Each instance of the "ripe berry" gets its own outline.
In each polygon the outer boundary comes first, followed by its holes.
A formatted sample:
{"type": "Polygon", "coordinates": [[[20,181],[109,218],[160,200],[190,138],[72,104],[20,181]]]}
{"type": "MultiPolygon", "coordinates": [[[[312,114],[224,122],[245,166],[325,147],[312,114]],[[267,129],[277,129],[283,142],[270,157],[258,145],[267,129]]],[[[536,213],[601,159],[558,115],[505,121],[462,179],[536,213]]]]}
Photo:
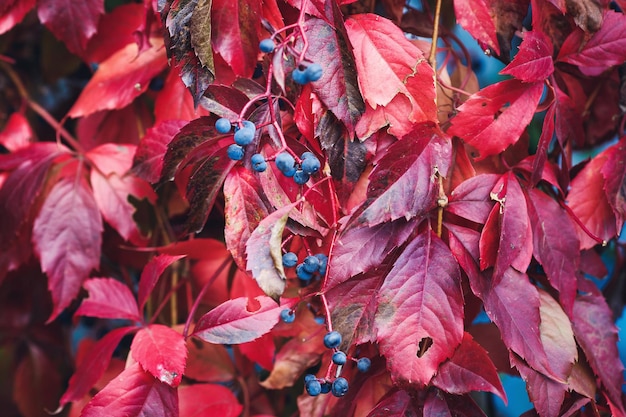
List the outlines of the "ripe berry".
{"type": "Polygon", "coordinates": [[[254,139],[256,128],[253,122],[247,121],[243,121],[243,127],[239,128],[237,126],[235,130],[234,139],[235,143],[241,146],[246,146],[250,144],[254,139]]]}
{"type": "Polygon", "coordinates": [[[295,174],[297,170],[295,166],[292,166],[292,167],[282,172],[285,177],[292,178],[295,174]]]}
{"type": "Polygon", "coordinates": [[[244,149],[240,146],[236,144],[231,144],[227,149],[227,155],[231,160],[236,161],[243,159],[244,155],[244,149]]]}
{"type": "Polygon", "coordinates": [[[321,385],[321,392],[322,394],[326,394],[330,392],[332,387],[331,383],[327,381],[324,381],[321,385]]]}
{"type": "Polygon", "coordinates": [[[316,254],[315,256],[319,261],[319,266],[318,270],[321,275],[325,275],[327,267],[328,257],[324,254],[319,253],[321,254],[316,254]]]}
{"type": "Polygon", "coordinates": [[[296,273],[298,277],[299,278],[304,281],[309,281],[313,278],[313,274],[309,272],[304,268],[304,264],[298,264],[296,268],[296,273]]]}
{"type": "Polygon", "coordinates": [[[275,47],[275,45],[272,39],[268,38],[262,40],[259,44],[259,48],[262,52],[266,53],[270,53],[274,51],[275,47]]]}
{"type": "Polygon", "coordinates": [[[292,71],[292,79],[293,79],[295,83],[302,85],[306,84],[310,81],[305,71],[298,68],[297,68],[292,71]]]}
{"type": "Polygon", "coordinates": [[[293,176],[295,183],[299,185],[303,185],[307,183],[310,179],[310,175],[302,170],[300,168],[298,171],[297,169],[293,176]]]}
{"type": "Polygon", "coordinates": [[[347,357],[345,353],[341,351],[338,351],[333,354],[332,359],[333,363],[337,364],[338,365],[343,365],[346,363],[347,359],[347,357]]]}
{"type": "Polygon", "coordinates": [[[280,318],[286,323],[293,323],[295,319],[295,312],[289,309],[283,309],[280,314],[280,318]]]}
{"type": "Polygon", "coordinates": [[[332,394],[336,397],[343,397],[347,392],[349,388],[349,386],[348,382],[345,378],[341,377],[339,377],[333,381],[331,391],[332,389],[332,394]]]}
{"type": "Polygon", "coordinates": [[[326,348],[331,349],[337,348],[341,343],[342,341],[342,337],[340,333],[336,331],[331,331],[325,335],[323,340],[326,348]]]}
{"type": "Polygon", "coordinates": [[[321,65],[316,63],[312,63],[306,68],[305,73],[309,81],[313,82],[317,81],[322,77],[323,73],[323,69],[321,65]]]}
{"type": "Polygon", "coordinates": [[[294,168],[295,161],[292,155],[286,152],[281,152],[283,153],[278,154],[275,160],[276,165],[279,170],[284,174],[294,168]]]}
{"type": "Polygon", "coordinates": [[[257,154],[252,155],[251,160],[252,168],[257,172],[263,172],[267,169],[267,165],[263,155],[257,153],[257,154]]]}
{"type": "Polygon", "coordinates": [[[361,372],[365,373],[365,372],[369,371],[371,364],[371,362],[369,358],[363,357],[365,358],[360,358],[357,362],[357,369],[361,372]]]}
{"type": "Polygon", "coordinates": [[[151,80],[149,84],[149,90],[157,92],[162,90],[164,86],[164,78],[162,77],[156,77],[151,80]]]}
{"type": "Polygon", "coordinates": [[[315,375],[311,374],[306,374],[304,378],[305,383],[311,381],[311,380],[315,380],[318,378],[315,375]]]}
{"type": "Polygon", "coordinates": [[[296,254],[292,252],[287,252],[282,256],[282,260],[283,266],[288,268],[296,266],[298,259],[296,254]]]}
{"type": "Polygon", "coordinates": [[[217,120],[215,124],[215,128],[219,133],[226,134],[230,132],[232,126],[229,120],[225,118],[221,118],[217,120]]]}
{"type": "Polygon", "coordinates": [[[312,174],[316,172],[320,169],[321,164],[318,158],[314,156],[310,156],[312,157],[303,158],[301,165],[302,170],[306,173],[308,174],[312,174]]]}
{"type": "Polygon", "coordinates": [[[303,266],[304,270],[312,274],[319,270],[319,260],[317,257],[313,256],[307,256],[304,260],[303,262],[303,266]]]}
{"type": "Polygon", "coordinates": [[[322,389],[320,382],[316,379],[315,380],[311,380],[307,382],[306,381],[305,387],[308,394],[312,396],[317,396],[321,393],[322,389]]]}

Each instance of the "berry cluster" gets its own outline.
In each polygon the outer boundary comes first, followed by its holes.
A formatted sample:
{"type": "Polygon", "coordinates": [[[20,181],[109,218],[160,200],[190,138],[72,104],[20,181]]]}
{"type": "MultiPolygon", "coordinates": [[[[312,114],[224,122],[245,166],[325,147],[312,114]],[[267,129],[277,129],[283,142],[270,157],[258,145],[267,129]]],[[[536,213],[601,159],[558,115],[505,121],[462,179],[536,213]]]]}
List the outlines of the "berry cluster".
{"type": "Polygon", "coordinates": [[[287,152],[282,152],[276,156],[275,161],[277,167],[281,172],[281,173],[287,177],[293,178],[297,185],[302,185],[309,181],[311,175],[319,171],[321,165],[319,160],[312,152],[304,152],[300,158],[301,162],[297,164],[293,156],[287,152]]]}
{"type": "MultiPolygon", "coordinates": [[[[241,124],[241,127],[236,125],[233,138],[235,143],[230,145],[227,149],[227,155],[231,160],[236,161],[242,160],[245,154],[244,147],[252,143],[254,139],[256,131],[256,127],[254,123],[245,119],[241,124]]],[[[253,169],[257,172],[264,172],[267,168],[267,164],[263,155],[257,153],[252,156],[250,161],[253,169]]],[[[232,128],[231,122],[225,118],[221,118],[216,121],[215,126],[216,131],[223,134],[226,134],[230,132],[232,128]]]]}
{"type": "Polygon", "coordinates": [[[304,85],[313,82],[317,81],[322,78],[323,73],[323,69],[320,64],[312,63],[307,66],[301,65],[297,68],[292,71],[292,78],[297,84],[304,85]]]}
{"type": "Polygon", "coordinates": [[[315,274],[319,274],[320,276],[324,276],[326,272],[328,259],[326,255],[322,254],[310,255],[305,258],[302,263],[298,264],[298,258],[296,254],[292,252],[288,252],[283,255],[282,260],[283,266],[287,268],[296,267],[296,274],[303,282],[308,282],[313,278],[315,274]]]}
{"type": "MultiPolygon", "coordinates": [[[[344,377],[338,376],[331,382],[326,378],[320,379],[311,374],[307,374],[304,379],[306,392],[312,396],[316,396],[320,394],[325,394],[330,392],[336,397],[341,397],[345,396],[349,389],[349,383],[344,377]]],[[[336,331],[331,331],[325,335],[323,341],[326,348],[335,350],[332,357],[332,362],[339,367],[337,375],[339,375],[343,366],[348,361],[348,356],[343,352],[338,349],[342,341],[342,337],[340,333],[336,331]]],[[[357,369],[361,372],[367,372],[371,365],[371,361],[367,358],[361,358],[357,360],[357,369]]],[[[354,357],[349,359],[355,361],[354,357]]]]}

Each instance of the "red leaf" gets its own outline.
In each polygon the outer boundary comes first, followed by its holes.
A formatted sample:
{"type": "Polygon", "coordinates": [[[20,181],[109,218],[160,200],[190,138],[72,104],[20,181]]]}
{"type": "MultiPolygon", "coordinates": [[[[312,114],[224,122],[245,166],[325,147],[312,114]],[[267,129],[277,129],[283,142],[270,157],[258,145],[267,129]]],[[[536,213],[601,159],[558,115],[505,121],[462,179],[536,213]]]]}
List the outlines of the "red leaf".
{"type": "Polygon", "coordinates": [[[242,0],[213,0],[211,8],[211,30],[213,34],[213,49],[222,56],[238,77],[250,77],[254,70],[258,54],[258,47],[259,41],[258,34],[261,12],[261,3],[242,0]]]}
{"type": "Polygon", "coordinates": [[[526,83],[542,81],[549,77],[554,71],[554,67],[552,57],[553,48],[550,40],[543,32],[534,30],[525,33],[518,52],[512,62],[507,65],[500,73],[510,75],[526,83]]]}
{"type": "Polygon", "coordinates": [[[271,330],[278,321],[280,312],[286,306],[279,306],[270,297],[260,296],[253,300],[243,297],[229,300],[202,316],[197,323],[193,335],[209,343],[226,344],[236,344],[248,342],[256,339],[271,330]],[[259,303],[260,307],[253,311],[249,310],[250,303],[259,303]]]}
{"type": "Polygon", "coordinates": [[[496,368],[485,349],[473,339],[469,333],[464,333],[463,340],[451,358],[446,362],[442,364],[437,375],[433,379],[432,384],[448,393],[455,394],[462,394],[469,393],[473,391],[483,391],[490,392],[499,396],[502,400],[506,402],[506,394],[499,379],[496,368]]]}
{"type": "Polygon", "coordinates": [[[124,336],[137,328],[133,327],[124,327],[115,329],[109,332],[92,347],[82,361],[77,364],[77,368],[75,372],[69,380],[69,386],[61,398],[60,405],[63,406],[69,402],[74,402],[79,400],[85,396],[92,388],[104,373],[108,367],[114,351],[124,336]]]}
{"type": "Polygon", "coordinates": [[[435,389],[430,389],[424,402],[423,411],[424,409],[424,416],[443,416],[466,417],[485,417],[483,410],[467,395],[461,396],[452,395],[435,389]]]}
{"type": "Polygon", "coordinates": [[[224,382],[233,380],[236,374],[232,359],[224,346],[216,344],[205,343],[197,339],[187,338],[187,349],[188,351],[187,364],[184,375],[189,378],[199,381],[206,382],[224,382]]]}
{"type": "Polygon", "coordinates": [[[76,134],[82,146],[85,150],[89,150],[103,144],[118,144],[125,145],[132,144],[134,145],[139,143],[141,138],[144,134],[144,127],[152,124],[153,117],[151,111],[144,102],[136,101],[123,108],[112,110],[102,110],[81,118],[77,120],[76,134]]]}
{"type": "Polygon", "coordinates": [[[138,146],[134,156],[132,172],[141,178],[151,183],[155,183],[159,181],[163,165],[163,159],[167,150],[167,146],[186,123],[184,120],[166,120],[150,128],[142,139],[138,146]]]}
{"type": "Polygon", "coordinates": [[[484,224],[493,208],[493,204],[490,195],[500,177],[498,175],[488,173],[469,178],[457,186],[451,193],[446,210],[461,217],[480,224],[484,224]]]}
{"type": "Polygon", "coordinates": [[[517,80],[511,79],[488,86],[474,94],[458,108],[459,114],[450,120],[452,124],[447,133],[461,138],[480,152],[479,159],[502,152],[509,146],[517,142],[526,127],[532,118],[543,91],[543,82],[537,82],[529,84],[517,80]]]}
{"type": "Polygon", "coordinates": [[[599,294],[587,294],[578,296],[574,305],[572,321],[573,328],[576,339],[584,352],[594,372],[600,379],[609,401],[613,409],[622,415],[626,414],[622,400],[622,385],[624,381],[622,373],[624,367],[619,357],[617,346],[618,337],[616,328],[612,318],[612,314],[603,296],[599,294]]]}
{"type": "Polygon", "coordinates": [[[70,52],[80,56],[84,53],[89,39],[93,37],[96,32],[100,17],[104,12],[104,0],[88,0],[77,2],[70,0],[38,0],[38,15],[39,19],[56,37],[62,41],[70,52]]]}
{"type": "Polygon", "coordinates": [[[626,135],[616,144],[606,151],[606,161],[601,170],[604,180],[604,189],[616,219],[616,230],[621,230],[626,216],[626,165],[624,162],[626,159],[626,135]]]}
{"type": "Polygon", "coordinates": [[[454,0],[454,9],[458,24],[475,38],[479,43],[483,49],[491,48],[496,54],[500,55],[500,49],[496,35],[496,28],[491,16],[489,8],[485,0],[454,0]]]}
{"type": "Polygon", "coordinates": [[[286,277],[282,263],[282,236],[290,211],[299,204],[298,200],[297,202],[285,205],[262,220],[254,230],[250,236],[246,244],[247,266],[247,270],[251,271],[254,278],[257,282],[262,290],[269,296],[276,300],[284,293],[286,277]]]}
{"type": "Polygon", "coordinates": [[[243,355],[263,368],[269,370],[273,368],[276,350],[276,347],[271,333],[267,333],[253,341],[240,344],[239,349],[243,355]]]}
{"type": "Polygon", "coordinates": [[[33,136],[33,133],[27,120],[23,114],[14,111],[9,118],[4,128],[0,134],[0,145],[4,146],[8,151],[14,152],[20,149],[28,147],[33,136]]]}
{"type": "Polygon", "coordinates": [[[529,397],[533,404],[538,415],[544,417],[559,416],[561,408],[567,389],[567,385],[552,380],[529,367],[520,359],[514,355],[511,355],[511,364],[516,367],[526,384],[529,397]]]}
{"type": "MultiPolygon", "coordinates": [[[[604,190],[605,184],[602,168],[608,159],[609,149],[592,158],[571,182],[569,192],[567,196],[567,203],[576,217],[581,221],[590,232],[602,240],[607,241],[614,237],[617,231],[615,215],[604,190]]],[[[599,243],[591,237],[578,226],[576,230],[580,243],[580,249],[588,249],[599,243]]]]}
{"type": "Polygon", "coordinates": [[[232,392],[224,386],[212,384],[195,384],[193,385],[181,386],[178,391],[179,404],[180,408],[179,415],[183,417],[202,417],[207,416],[236,417],[241,414],[243,407],[232,392]]]}
{"type": "Polygon", "coordinates": [[[81,413],[81,417],[99,417],[103,416],[118,417],[139,417],[143,416],[158,417],[170,417],[178,415],[178,399],[176,389],[156,379],[150,374],[144,371],[139,364],[135,363],[123,371],[118,377],[113,380],[90,401],[81,413]]]}
{"type": "Polygon", "coordinates": [[[167,267],[176,261],[184,257],[186,255],[181,255],[171,256],[166,254],[162,254],[156,256],[149,261],[142,271],[139,283],[138,296],[138,300],[139,310],[141,311],[160,277],[167,267]]]}
{"type": "Polygon", "coordinates": [[[384,398],[379,402],[373,410],[371,410],[367,417],[415,417],[422,414],[418,414],[418,410],[414,407],[412,398],[405,390],[399,390],[384,398]]]}
{"type": "Polygon", "coordinates": [[[167,75],[163,89],[159,93],[155,101],[154,113],[155,119],[155,126],[158,126],[160,122],[176,119],[177,120],[185,120],[189,121],[209,114],[209,112],[201,106],[197,108],[194,107],[194,100],[192,95],[188,92],[186,87],[180,76],[178,75],[178,71],[170,70],[167,75]]]}
{"type": "Polygon", "coordinates": [[[140,363],[142,367],[160,381],[173,387],[177,387],[180,383],[185,369],[187,354],[184,336],[167,326],[156,324],[152,324],[147,327],[143,328],[137,332],[131,345],[131,353],[133,358],[140,363]]]}
{"type": "Polygon", "coordinates": [[[525,198],[521,186],[513,173],[509,172],[498,181],[491,192],[491,199],[498,202],[492,209],[481,234],[480,245],[480,270],[493,266],[494,270],[492,278],[496,283],[511,265],[519,271],[526,271],[532,256],[532,230],[528,216],[525,198]]]}
{"type": "Polygon", "coordinates": [[[533,162],[533,167],[531,177],[531,183],[535,185],[541,180],[545,164],[548,158],[548,153],[550,144],[554,136],[555,130],[555,116],[557,105],[552,104],[547,110],[545,115],[541,132],[533,162]]]}
{"type": "Polygon", "coordinates": [[[141,316],[139,312],[135,298],[128,286],[113,278],[93,278],[85,281],[83,285],[89,294],[89,297],[83,300],[75,315],[79,315],[103,318],[118,319],[128,319],[134,321],[141,321],[141,316]]]}
{"type": "Polygon", "coordinates": [[[571,314],[572,309],[577,290],[576,277],[580,260],[579,244],[575,228],[569,216],[555,201],[537,189],[528,190],[528,211],[533,230],[533,253],[535,257],[543,267],[553,288],[558,290],[561,303],[567,313],[571,314]]]}
{"type": "Polygon", "coordinates": [[[436,174],[446,177],[451,160],[451,143],[447,136],[435,125],[431,123],[423,123],[416,126],[411,133],[388,148],[369,176],[370,181],[367,192],[367,199],[363,209],[353,216],[361,224],[371,226],[404,217],[408,220],[424,213],[437,206],[437,199],[439,195],[439,186],[436,174]]]}
{"type": "Polygon", "coordinates": [[[48,275],[48,287],[52,295],[54,306],[49,321],[53,320],[76,297],[83,281],[93,269],[97,269],[100,263],[100,257],[103,225],[101,217],[95,200],[85,181],[64,178],[54,185],[35,220],[33,230],[33,243],[43,271],[48,275]]]}
{"type": "Polygon", "coordinates": [[[97,71],[83,90],[80,96],[68,113],[69,117],[76,118],[89,115],[98,111],[108,109],[119,109],[129,104],[138,96],[147,90],[151,79],[167,67],[167,60],[163,50],[163,42],[159,39],[153,38],[151,47],[138,55],[138,46],[133,42],[112,55],[100,64],[97,71]]]}
{"type": "MultiPolygon", "coordinates": [[[[588,76],[597,76],[611,67],[623,63],[626,59],[626,15],[613,11],[606,11],[604,15],[603,22],[599,29],[589,40],[580,51],[567,54],[560,54],[558,58],[559,61],[577,65],[582,73],[588,76]]],[[[572,36],[576,36],[576,32],[573,32],[572,36]]]]}
{"type": "Polygon", "coordinates": [[[460,273],[458,265],[447,246],[429,230],[421,234],[410,243],[396,261],[381,287],[377,295],[378,309],[376,314],[377,338],[381,352],[387,359],[387,365],[395,382],[414,383],[426,386],[437,372],[441,363],[452,356],[463,337],[463,300],[460,282],[460,273]]]}
{"type": "Polygon", "coordinates": [[[35,6],[36,0],[15,0],[11,3],[9,0],[9,4],[0,7],[0,34],[6,33],[22,20],[31,9],[35,6]],[[4,9],[4,7],[8,7],[8,9],[4,9]]]}

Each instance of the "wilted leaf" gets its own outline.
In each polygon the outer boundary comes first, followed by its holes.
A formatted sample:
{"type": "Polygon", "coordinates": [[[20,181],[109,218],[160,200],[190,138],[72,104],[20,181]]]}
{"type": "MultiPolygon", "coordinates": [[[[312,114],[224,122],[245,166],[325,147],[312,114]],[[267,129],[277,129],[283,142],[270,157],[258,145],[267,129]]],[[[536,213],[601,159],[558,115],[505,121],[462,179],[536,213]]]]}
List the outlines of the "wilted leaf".
{"type": "Polygon", "coordinates": [[[554,67],[552,59],[552,45],[548,37],[540,31],[530,31],[524,33],[524,37],[518,52],[512,62],[507,65],[500,73],[510,75],[524,82],[531,82],[542,81],[549,77],[554,71],[554,67]]]}
{"type": "Polygon", "coordinates": [[[83,282],[92,270],[99,268],[103,226],[102,220],[95,200],[85,181],[64,178],[54,185],[35,220],[33,230],[33,243],[43,271],[48,275],[48,287],[52,295],[54,306],[49,322],[57,317],[77,295],[83,282]]]}
{"type": "Polygon", "coordinates": [[[483,49],[491,48],[496,54],[500,54],[500,49],[496,35],[496,29],[493,21],[491,17],[489,8],[485,0],[454,0],[454,9],[458,24],[471,34],[479,43],[483,49]]]}
{"type": "Polygon", "coordinates": [[[202,417],[207,416],[236,417],[241,414],[243,407],[238,401],[234,394],[227,388],[223,386],[214,384],[195,384],[182,386],[178,389],[179,407],[179,415],[182,417],[202,417]]]}
{"type": "Polygon", "coordinates": [[[209,343],[224,344],[237,344],[252,341],[270,331],[279,320],[280,311],[286,307],[277,305],[270,297],[260,296],[252,300],[245,297],[241,297],[229,300],[202,316],[197,323],[193,335],[209,343]],[[250,304],[260,304],[259,308],[253,311],[249,310],[250,304]]]}
{"type": "Polygon", "coordinates": [[[431,231],[427,230],[414,239],[405,249],[387,275],[378,293],[377,299],[378,307],[376,315],[377,339],[381,352],[387,358],[387,365],[395,382],[427,385],[445,360],[451,357],[463,338],[463,298],[460,283],[460,273],[458,265],[447,246],[431,231]]]}
{"type": "Polygon", "coordinates": [[[130,348],[132,356],[147,371],[160,381],[176,388],[180,383],[185,369],[187,353],[184,337],[179,333],[169,327],[157,324],[152,324],[138,331],[134,338],[130,348]]]}
{"type": "Polygon", "coordinates": [[[169,265],[184,257],[184,255],[177,255],[173,256],[165,254],[160,254],[151,259],[142,271],[139,282],[138,293],[138,300],[139,310],[142,310],[151,293],[159,279],[161,275],[169,265]]]}
{"type": "Polygon", "coordinates": [[[198,0],[190,19],[190,25],[189,29],[190,33],[191,45],[201,64],[212,72],[215,72],[213,56],[213,49],[211,43],[211,37],[212,33],[211,26],[211,18],[212,0],[198,0]]]}
{"type": "Polygon", "coordinates": [[[497,37],[500,47],[500,53],[499,58],[505,63],[510,61],[511,42],[517,31],[522,31],[523,27],[523,22],[528,12],[530,0],[487,0],[490,10],[490,15],[495,25],[497,37]]]}
{"type": "Polygon", "coordinates": [[[134,321],[141,321],[141,316],[139,312],[135,298],[128,286],[117,280],[112,278],[95,278],[84,281],[83,287],[88,291],[89,297],[83,300],[75,315],[114,319],[128,319],[134,321]]]}

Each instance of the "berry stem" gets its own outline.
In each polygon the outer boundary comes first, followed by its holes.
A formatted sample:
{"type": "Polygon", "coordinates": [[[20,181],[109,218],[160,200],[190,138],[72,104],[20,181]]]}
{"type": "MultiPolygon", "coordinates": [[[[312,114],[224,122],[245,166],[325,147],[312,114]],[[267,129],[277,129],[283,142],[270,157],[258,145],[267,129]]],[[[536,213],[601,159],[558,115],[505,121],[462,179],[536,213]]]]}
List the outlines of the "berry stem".
{"type": "Polygon", "coordinates": [[[328,331],[331,332],[333,331],[332,321],[331,318],[330,311],[327,299],[325,294],[324,293],[320,293],[320,297],[322,301],[324,307],[324,311],[326,318],[328,331]]]}
{"type": "Polygon", "coordinates": [[[603,246],[607,246],[607,241],[600,238],[591,232],[571,209],[563,200],[559,199],[559,204],[570,216],[585,233],[592,239],[603,246]]]}

